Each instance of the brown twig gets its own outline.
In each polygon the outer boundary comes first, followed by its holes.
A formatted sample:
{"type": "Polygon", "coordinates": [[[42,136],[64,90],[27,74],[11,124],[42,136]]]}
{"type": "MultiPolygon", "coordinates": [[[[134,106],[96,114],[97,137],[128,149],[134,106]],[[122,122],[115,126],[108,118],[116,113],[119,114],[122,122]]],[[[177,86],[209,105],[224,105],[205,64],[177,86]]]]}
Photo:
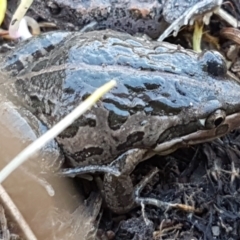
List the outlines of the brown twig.
{"type": "Polygon", "coordinates": [[[10,197],[5,190],[1,184],[0,185],[0,199],[3,204],[5,209],[7,210],[14,220],[16,222],[23,233],[26,239],[27,240],[37,240],[36,236],[34,234],[29,226],[20,212],[10,197]]]}

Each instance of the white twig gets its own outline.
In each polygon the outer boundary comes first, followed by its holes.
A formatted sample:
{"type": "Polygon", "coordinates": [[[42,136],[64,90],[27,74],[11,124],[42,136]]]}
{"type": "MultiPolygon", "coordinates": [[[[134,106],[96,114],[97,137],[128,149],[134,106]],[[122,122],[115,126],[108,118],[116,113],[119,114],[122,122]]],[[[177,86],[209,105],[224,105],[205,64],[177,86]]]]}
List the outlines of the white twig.
{"type": "Polygon", "coordinates": [[[239,23],[236,18],[235,18],[224,10],[220,8],[218,8],[213,12],[216,14],[224,20],[230,25],[235,28],[237,28],[239,25],[239,23]]]}
{"type": "Polygon", "coordinates": [[[28,27],[27,22],[25,17],[21,19],[19,24],[18,29],[17,31],[13,33],[9,31],[9,35],[13,38],[22,38],[20,39],[25,40],[32,37],[32,35],[29,30],[28,27]]]}
{"type": "Polygon", "coordinates": [[[19,31],[20,23],[27,11],[31,5],[33,1],[34,0],[21,0],[21,2],[14,14],[10,23],[9,30],[9,35],[15,38],[17,38],[19,31]]]}

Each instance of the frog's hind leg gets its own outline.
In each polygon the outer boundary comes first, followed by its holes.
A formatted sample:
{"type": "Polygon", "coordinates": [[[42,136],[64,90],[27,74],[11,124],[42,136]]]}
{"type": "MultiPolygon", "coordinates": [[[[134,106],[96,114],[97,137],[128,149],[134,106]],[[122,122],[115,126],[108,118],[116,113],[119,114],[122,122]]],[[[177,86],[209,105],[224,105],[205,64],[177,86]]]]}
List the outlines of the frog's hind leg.
{"type": "Polygon", "coordinates": [[[111,165],[119,169],[121,175],[116,176],[109,173],[105,174],[104,179],[104,184],[103,182],[105,199],[107,205],[113,212],[118,213],[122,213],[127,212],[139,203],[139,199],[136,195],[132,181],[130,175],[137,165],[141,162],[149,158],[155,154],[144,149],[132,149],[123,154],[114,161],[113,161],[111,165]]]}
{"type": "Polygon", "coordinates": [[[153,198],[139,197],[142,190],[152,179],[158,172],[158,168],[155,168],[151,171],[134,187],[132,181],[130,177],[131,172],[134,170],[137,164],[155,155],[156,154],[148,150],[140,149],[132,149],[122,155],[115,160],[111,165],[119,169],[121,175],[117,176],[109,173],[105,174],[104,179],[103,187],[105,198],[106,203],[109,208],[114,212],[120,214],[127,212],[138,205],[144,206],[149,205],[155,206],[159,208],[164,209],[171,207],[183,209],[189,208],[189,206],[181,204],[173,204],[166,202],[153,198]]]}

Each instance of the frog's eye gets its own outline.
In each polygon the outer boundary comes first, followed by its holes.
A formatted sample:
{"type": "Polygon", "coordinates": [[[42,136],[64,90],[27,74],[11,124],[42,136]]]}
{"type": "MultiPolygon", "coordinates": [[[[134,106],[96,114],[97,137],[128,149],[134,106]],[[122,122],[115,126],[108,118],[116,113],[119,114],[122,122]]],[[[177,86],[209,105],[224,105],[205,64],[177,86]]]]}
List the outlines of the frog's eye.
{"type": "Polygon", "coordinates": [[[225,111],[224,111],[220,109],[217,110],[209,115],[206,120],[205,123],[205,127],[208,129],[212,129],[217,127],[224,122],[224,121],[226,117],[226,115],[225,111]]]}
{"type": "Polygon", "coordinates": [[[222,55],[216,51],[205,51],[199,56],[199,60],[202,67],[202,70],[213,76],[217,77],[218,76],[223,77],[225,76],[227,72],[227,68],[226,63],[222,55]]]}

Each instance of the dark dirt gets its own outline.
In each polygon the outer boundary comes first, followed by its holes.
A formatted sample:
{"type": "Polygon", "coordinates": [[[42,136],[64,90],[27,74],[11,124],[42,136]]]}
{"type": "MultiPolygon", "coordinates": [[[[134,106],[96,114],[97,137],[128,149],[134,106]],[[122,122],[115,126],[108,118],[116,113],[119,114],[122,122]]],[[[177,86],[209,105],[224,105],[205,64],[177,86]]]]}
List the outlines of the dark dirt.
{"type": "Polygon", "coordinates": [[[145,207],[144,214],[146,219],[144,220],[141,208],[135,209],[122,220],[116,223],[114,220],[105,220],[103,216],[100,226],[107,222],[110,227],[115,233],[115,239],[238,239],[240,226],[239,201],[240,196],[239,187],[240,181],[239,169],[240,165],[239,136],[240,130],[232,133],[220,140],[198,146],[191,149],[182,149],[169,156],[162,158],[156,157],[139,165],[136,169],[134,174],[135,180],[145,175],[153,166],[157,166],[160,171],[156,176],[154,180],[154,184],[146,187],[141,195],[161,200],[170,203],[176,203],[186,205],[175,208],[170,207],[161,209],[150,206],[145,207]]]}
{"type": "MultiPolygon", "coordinates": [[[[43,1],[35,0],[27,14],[41,22],[43,20],[55,23],[59,29],[65,30],[78,31],[89,24],[89,29],[92,30],[99,30],[108,28],[119,31],[125,31],[131,34],[141,33],[145,33],[156,39],[163,30],[167,26],[162,16],[162,4],[157,0],[145,0],[117,1],[113,0],[109,1],[102,0],[74,1],[70,1],[54,0],[50,1],[46,0],[43,1]],[[96,22],[93,27],[90,23],[96,22]]],[[[9,2],[9,9],[14,12],[16,5],[15,1],[11,0],[9,2]]]]}
{"type": "MultiPolygon", "coordinates": [[[[98,239],[135,240],[166,239],[182,239],[186,240],[195,239],[203,239],[207,240],[216,239],[222,240],[229,239],[240,239],[240,175],[239,171],[240,167],[240,130],[236,130],[223,138],[215,141],[186,149],[181,149],[170,155],[165,157],[161,157],[157,156],[138,165],[131,177],[136,185],[153,167],[158,167],[160,171],[156,175],[151,183],[147,185],[141,194],[141,196],[154,198],[169,203],[183,204],[175,207],[159,208],[151,206],[147,206],[143,209],[139,207],[124,215],[120,216],[112,214],[109,210],[103,207],[103,212],[101,212],[98,234],[98,239]]],[[[74,25],[75,20],[60,17],[65,13],[69,16],[70,9],[64,9],[58,6],[50,4],[47,9],[44,9],[46,2],[42,1],[38,10],[42,14],[38,15],[36,11],[31,10],[30,15],[42,20],[51,20],[59,24],[60,28],[75,30],[80,26],[74,25]]],[[[230,4],[226,4],[222,7],[240,20],[240,8],[237,0],[232,0],[230,4]]],[[[208,29],[213,36],[219,36],[219,30],[226,25],[214,17],[208,29]]],[[[182,34],[183,38],[168,39],[177,44],[180,43],[185,47],[189,47],[189,43],[188,34],[182,34]]],[[[86,197],[89,196],[91,191],[97,192],[96,187],[90,188],[92,184],[87,181],[80,181],[80,183],[85,190],[86,197]]],[[[15,8],[15,1],[9,0],[9,8],[12,13],[15,8]]],[[[210,49],[214,44],[208,42],[204,44],[210,49]]],[[[75,184],[79,184],[79,178],[75,184]]],[[[40,1],[34,1],[35,4],[40,1]]]]}

